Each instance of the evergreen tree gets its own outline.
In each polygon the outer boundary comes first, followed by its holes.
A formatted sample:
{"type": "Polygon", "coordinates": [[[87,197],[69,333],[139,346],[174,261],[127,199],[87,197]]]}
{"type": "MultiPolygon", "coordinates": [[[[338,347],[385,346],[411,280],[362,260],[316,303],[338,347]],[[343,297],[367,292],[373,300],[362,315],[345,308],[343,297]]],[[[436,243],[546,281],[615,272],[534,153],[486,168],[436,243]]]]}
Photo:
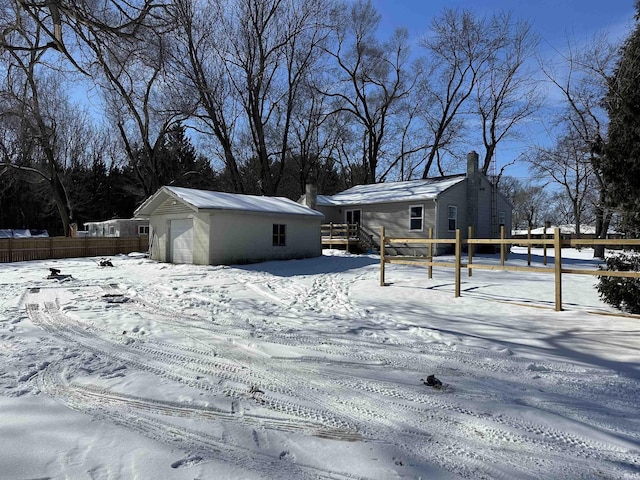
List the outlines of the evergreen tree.
{"type": "Polygon", "coordinates": [[[622,47],[620,59],[610,85],[607,100],[610,121],[608,141],[605,147],[605,157],[602,163],[602,172],[608,185],[610,198],[613,204],[622,210],[625,226],[630,230],[638,231],[640,227],[640,60],[640,0],[636,0],[635,28],[622,47]]]}

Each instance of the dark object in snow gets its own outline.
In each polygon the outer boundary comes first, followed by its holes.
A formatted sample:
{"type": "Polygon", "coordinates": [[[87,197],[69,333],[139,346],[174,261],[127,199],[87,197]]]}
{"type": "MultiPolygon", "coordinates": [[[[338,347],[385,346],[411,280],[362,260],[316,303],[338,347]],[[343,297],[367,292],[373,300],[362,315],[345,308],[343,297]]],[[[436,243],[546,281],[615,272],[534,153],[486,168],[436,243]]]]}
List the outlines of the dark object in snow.
{"type": "Polygon", "coordinates": [[[105,294],[101,297],[108,303],[125,303],[130,301],[130,299],[123,294],[117,293],[113,293],[111,294],[105,294]]]}
{"type": "Polygon", "coordinates": [[[51,273],[45,278],[50,279],[63,280],[72,278],[72,276],[70,275],[66,275],[60,274],[60,269],[53,268],[49,268],[49,269],[51,273]]]}
{"type": "Polygon", "coordinates": [[[427,386],[429,386],[437,389],[441,389],[443,386],[442,382],[433,375],[429,375],[426,380],[422,379],[421,379],[423,383],[427,386]]]}
{"type": "Polygon", "coordinates": [[[99,266],[102,267],[112,267],[114,266],[110,260],[108,259],[101,259],[99,262],[99,266]]]}

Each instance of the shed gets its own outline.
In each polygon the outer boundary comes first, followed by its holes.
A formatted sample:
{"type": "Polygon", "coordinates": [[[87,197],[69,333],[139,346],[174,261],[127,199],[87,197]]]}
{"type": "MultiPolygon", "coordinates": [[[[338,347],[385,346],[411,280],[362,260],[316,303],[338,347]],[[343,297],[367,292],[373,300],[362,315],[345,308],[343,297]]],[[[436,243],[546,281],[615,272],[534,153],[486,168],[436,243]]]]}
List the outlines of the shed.
{"type": "Polygon", "coordinates": [[[162,262],[204,264],[241,264],[270,260],[293,259],[320,256],[322,252],[320,230],[323,214],[286,198],[245,195],[168,186],[163,186],[134,212],[137,217],[148,217],[150,224],[150,248],[151,258],[162,262]]]}

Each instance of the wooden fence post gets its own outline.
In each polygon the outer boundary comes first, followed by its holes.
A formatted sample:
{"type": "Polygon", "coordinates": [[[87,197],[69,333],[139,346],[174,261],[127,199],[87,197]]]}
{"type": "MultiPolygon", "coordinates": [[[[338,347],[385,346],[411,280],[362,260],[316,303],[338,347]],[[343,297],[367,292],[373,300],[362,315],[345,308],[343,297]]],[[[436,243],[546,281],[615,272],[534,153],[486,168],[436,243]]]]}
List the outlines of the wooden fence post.
{"type": "Polygon", "coordinates": [[[546,225],[546,221],[543,230],[543,265],[547,266],[547,242],[546,244],[547,237],[546,232],[547,228],[546,225]]]}
{"type": "Polygon", "coordinates": [[[461,236],[460,229],[456,229],[455,255],[455,296],[456,298],[460,297],[461,269],[461,236]]]}
{"type": "MultiPolygon", "coordinates": [[[[472,275],[472,271],[473,253],[474,245],[468,242],[468,276],[471,277],[472,275]]],[[[468,229],[468,241],[472,239],[473,237],[474,231],[473,226],[469,226],[468,229]]]]}
{"type": "Polygon", "coordinates": [[[562,271],[562,251],[561,253],[562,243],[560,233],[560,229],[556,227],[554,230],[554,245],[555,257],[554,262],[555,284],[555,311],[562,311],[562,279],[561,275],[562,271]]]}
{"type": "MultiPolygon", "coordinates": [[[[430,241],[428,244],[428,260],[429,262],[433,262],[433,245],[430,241]]],[[[428,265],[428,279],[432,279],[432,273],[433,269],[432,265],[428,265]]],[[[428,236],[429,240],[433,239],[433,228],[429,226],[428,231],[428,236]]]]}
{"type": "Polygon", "coordinates": [[[386,227],[382,226],[380,232],[380,286],[385,286],[385,228],[386,227]]]}
{"type": "Polygon", "coordinates": [[[506,244],[504,243],[505,237],[506,239],[505,232],[505,227],[503,224],[500,228],[500,236],[501,240],[500,247],[500,255],[501,267],[504,267],[506,254],[505,256],[506,244]]]}
{"type": "Polygon", "coordinates": [[[531,266],[531,241],[530,243],[531,237],[531,227],[529,224],[528,228],[527,239],[528,240],[527,247],[527,262],[528,266],[531,266]]]}

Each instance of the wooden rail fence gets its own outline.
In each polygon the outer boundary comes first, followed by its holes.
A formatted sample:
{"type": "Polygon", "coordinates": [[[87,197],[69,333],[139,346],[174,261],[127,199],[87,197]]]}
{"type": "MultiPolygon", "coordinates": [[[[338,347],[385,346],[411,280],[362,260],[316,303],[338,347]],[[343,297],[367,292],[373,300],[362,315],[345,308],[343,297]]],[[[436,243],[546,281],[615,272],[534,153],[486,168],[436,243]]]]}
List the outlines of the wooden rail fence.
{"type": "Polygon", "coordinates": [[[0,239],[0,263],[53,259],[116,255],[134,252],[147,252],[149,239],[147,235],[132,237],[72,237],[14,238],[0,239]]]}
{"type": "Polygon", "coordinates": [[[501,228],[501,239],[485,239],[473,238],[473,228],[469,228],[468,239],[462,239],[460,229],[456,230],[455,239],[433,239],[433,229],[428,229],[428,238],[397,238],[385,236],[385,230],[382,226],[380,236],[380,286],[385,286],[385,264],[389,263],[404,264],[428,267],[428,278],[432,279],[432,270],[433,266],[455,268],[455,297],[461,297],[461,268],[466,268],[470,277],[475,269],[523,271],[554,274],[555,284],[555,311],[562,311],[562,274],[574,274],[631,278],[640,278],[640,272],[574,269],[562,268],[562,246],[574,247],[599,245],[640,247],[640,239],[578,239],[562,240],[559,228],[555,228],[553,237],[541,239],[516,239],[506,238],[504,228],[501,228]],[[474,245],[500,245],[500,265],[493,265],[473,263],[473,255],[474,245]],[[404,256],[386,256],[385,251],[385,245],[404,244],[427,245],[428,252],[426,257],[404,256]],[[528,248],[528,266],[523,266],[506,265],[507,251],[507,246],[514,243],[526,244],[528,248]],[[547,265],[546,252],[547,244],[554,248],[554,258],[553,267],[539,267],[531,266],[531,247],[533,245],[544,245],[544,265],[547,265]],[[433,244],[445,244],[454,245],[455,262],[443,262],[433,261],[433,244]],[[462,263],[462,245],[468,245],[467,263],[462,263]]]}

